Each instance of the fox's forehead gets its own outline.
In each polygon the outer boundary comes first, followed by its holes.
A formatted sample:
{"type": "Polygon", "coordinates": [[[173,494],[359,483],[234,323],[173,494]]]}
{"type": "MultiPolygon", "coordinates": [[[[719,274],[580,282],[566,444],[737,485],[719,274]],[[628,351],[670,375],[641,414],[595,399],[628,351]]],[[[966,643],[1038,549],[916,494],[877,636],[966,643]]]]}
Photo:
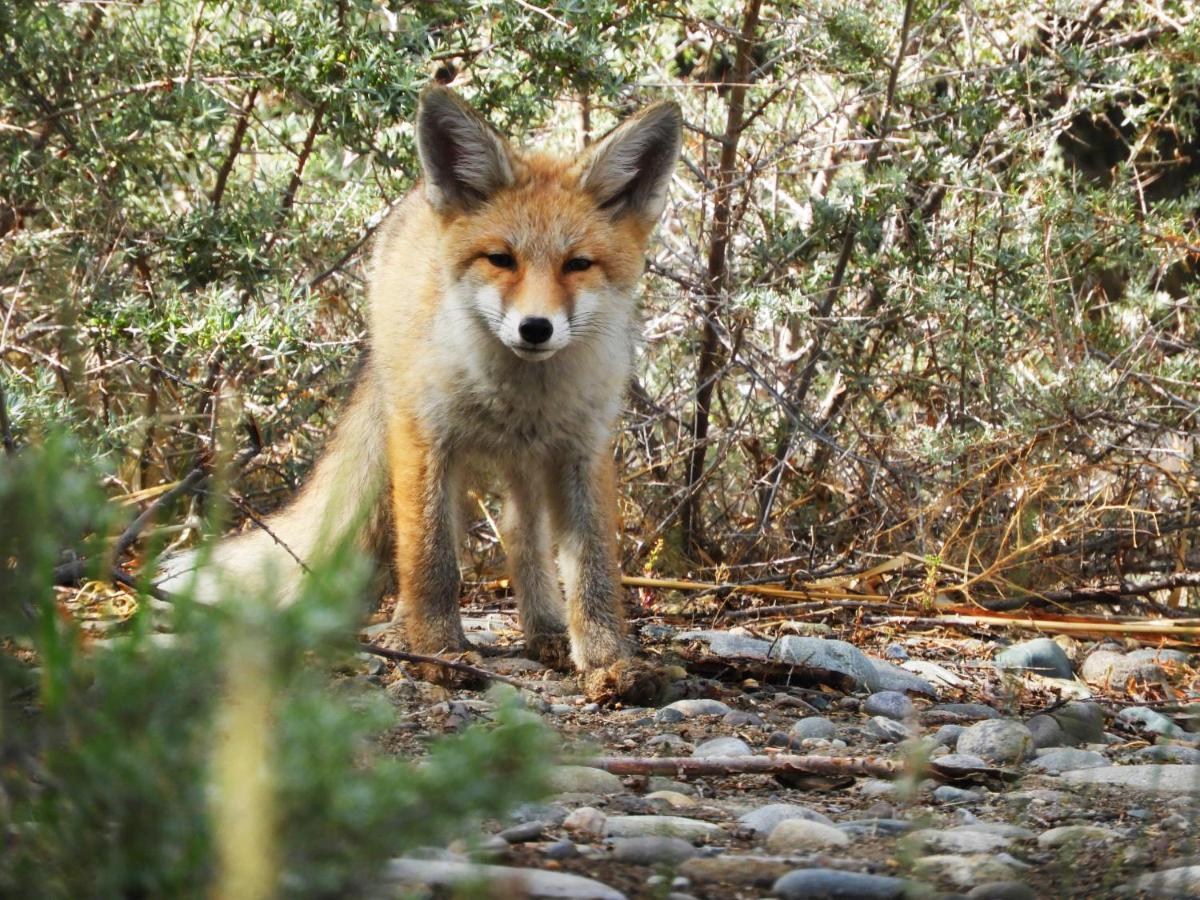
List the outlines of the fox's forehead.
{"type": "Polygon", "coordinates": [[[468,243],[494,244],[493,250],[508,248],[534,261],[543,258],[548,262],[560,260],[563,254],[588,249],[598,253],[614,239],[611,217],[599,208],[593,195],[582,188],[579,167],[571,161],[538,154],[515,158],[514,184],[499,191],[476,213],[462,217],[460,237],[468,243]]]}

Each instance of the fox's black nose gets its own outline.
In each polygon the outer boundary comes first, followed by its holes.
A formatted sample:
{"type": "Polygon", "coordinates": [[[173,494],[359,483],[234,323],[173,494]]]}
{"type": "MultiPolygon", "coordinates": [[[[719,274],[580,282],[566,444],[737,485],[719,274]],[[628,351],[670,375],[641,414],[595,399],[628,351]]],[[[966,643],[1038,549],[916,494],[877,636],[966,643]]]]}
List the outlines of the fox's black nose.
{"type": "Polygon", "coordinates": [[[542,317],[525,317],[519,322],[518,330],[521,338],[530,344],[541,344],[549,340],[553,333],[553,324],[549,319],[542,317]]]}

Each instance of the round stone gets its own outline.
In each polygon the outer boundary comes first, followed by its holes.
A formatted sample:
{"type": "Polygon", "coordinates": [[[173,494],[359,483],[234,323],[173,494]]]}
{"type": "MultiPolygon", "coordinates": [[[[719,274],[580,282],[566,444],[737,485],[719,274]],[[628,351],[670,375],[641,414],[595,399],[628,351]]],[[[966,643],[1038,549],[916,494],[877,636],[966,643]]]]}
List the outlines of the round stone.
{"type": "Polygon", "coordinates": [[[891,719],[903,721],[915,715],[915,707],[911,700],[903,693],[896,691],[880,691],[869,696],[863,704],[863,711],[869,715],[876,716],[881,716],[891,719]]]}
{"type": "Polygon", "coordinates": [[[966,728],[959,738],[956,748],[960,754],[974,755],[993,763],[1002,765],[1019,763],[1035,749],[1033,735],[1025,725],[1015,720],[997,719],[978,722],[966,728]]]}
{"type": "Polygon", "coordinates": [[[819,822],[806,819],[787,819],[779,823],[771,832],[767,840],[767,849],[774,853],[800,852],[817,849],[846,846],[850,844],[850,837],[838,828],[819,822]]]}

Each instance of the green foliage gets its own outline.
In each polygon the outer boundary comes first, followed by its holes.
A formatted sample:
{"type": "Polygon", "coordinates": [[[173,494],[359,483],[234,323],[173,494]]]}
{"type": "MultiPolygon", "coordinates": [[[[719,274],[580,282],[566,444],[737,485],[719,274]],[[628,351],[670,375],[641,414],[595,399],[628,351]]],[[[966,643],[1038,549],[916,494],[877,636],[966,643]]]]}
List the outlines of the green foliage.
{"type": "MultiPolygon", "coordinates": [[[[376,742],[395,722],[395,710],[380,690],[349,679],[331,685],[328,674],[347,654],[363,567],[336,553],[327,572],[316,572],[303,599],[282,611],[246,599],[217,609],[177,598],[164,620],[143,603],[119,637],[87,644],[77,624],[61,610],[48,584],[63,547],[95,551],[106,517],[93,472],[77,466],[72,445],[54,437],[43,446],[0,461],[0,595],[4,596],[0,662],[3,823],[7,848],[0,862],[0,894],[35,897],[205,896],[222,875],[215,811],[223,798],[249,789],[221,769],[222,746],[248,736],[228,733],[228,711],[260,694],[265,700],[253,727],[264,729],[270,755],[271,822],[277,823],[278,890],[289,896],[345,896],[368,888],[384,861],[410,847],[437,842],[542,791],[545,761],[553,746],[540,721],[511,702],[503,704],[492,728],[475,728],[435,746],[421,767],[381,751],[376,742]],[[247,659],[255,678],[245,677],[247,659]]],[[[269,858],[270,846],[249,848],[269,858]]]]}

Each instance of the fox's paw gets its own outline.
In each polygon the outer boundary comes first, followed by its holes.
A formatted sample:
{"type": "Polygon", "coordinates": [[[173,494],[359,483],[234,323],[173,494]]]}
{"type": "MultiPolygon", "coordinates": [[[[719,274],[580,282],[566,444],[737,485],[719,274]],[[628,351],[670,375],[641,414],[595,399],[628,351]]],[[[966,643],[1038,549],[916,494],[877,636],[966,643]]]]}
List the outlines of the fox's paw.
{"type": "MultiPolygon", "coordinates": [[[[424,681],[452,690],[478,690],[484,688],[488,682],[487,674],[468,671],[437,663],[428,662],[415,665],[417,677],[424,681]]],[[[478,668],[482,662],[480,654],[473,651],[436,654],[438,658],[450,662],[455,662],[478,668]]]]}
{"type": "Polygon", "coordinates": [[[526,641],[526,656],[559,671],[568,671],[572,668],[571,647],[569,639],[565,631],[552,631],[528,635],[526,641]]]}
{"type": "Polygon", "coordinates": [[[651,707],[659,705],[667,699],[671,681],[668,673],[659,666],[631,658],[622,658],[605,667],[588,670],[582,676],[585,694],[590,701],[606,706],[618,702],[626,705],[651,707]]]}

